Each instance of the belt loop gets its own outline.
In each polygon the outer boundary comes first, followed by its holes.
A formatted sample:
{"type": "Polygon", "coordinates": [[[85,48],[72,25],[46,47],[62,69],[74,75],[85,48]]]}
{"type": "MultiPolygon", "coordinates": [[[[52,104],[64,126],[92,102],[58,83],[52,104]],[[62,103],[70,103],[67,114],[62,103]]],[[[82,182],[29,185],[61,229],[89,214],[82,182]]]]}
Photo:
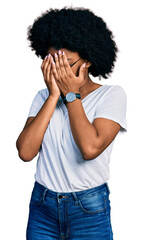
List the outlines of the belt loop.
{"type": "Polygon", "coordinates": [[[75,192],[72,192],[72,194],[75,200],[75,204],[73,205],[77,206],[79,201],[78,200],[77,196],[75,192]]]}
{"type": "Polygon", "coordinates": [[[48,190],[47,187],[44,191],[42,200],[44,201],[45,199],[45,195],[48,190]]]}
{"type": "Polygon", "coordinates": [[[110,190],[107,182],[105,182],[105,183],[107,190],[108,194],[110,194],[110,190]]]}

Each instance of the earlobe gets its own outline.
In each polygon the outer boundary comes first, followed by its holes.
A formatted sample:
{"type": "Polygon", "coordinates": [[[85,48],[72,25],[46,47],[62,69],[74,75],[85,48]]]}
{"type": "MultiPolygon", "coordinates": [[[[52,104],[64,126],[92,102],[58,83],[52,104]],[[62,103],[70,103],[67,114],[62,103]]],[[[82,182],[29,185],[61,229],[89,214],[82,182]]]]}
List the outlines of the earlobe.
{"type": "Polygon", "coordinates": [[[91,62],[87,61],[86,66],[87,67],[89,67],[93,64],[91,62]]]}

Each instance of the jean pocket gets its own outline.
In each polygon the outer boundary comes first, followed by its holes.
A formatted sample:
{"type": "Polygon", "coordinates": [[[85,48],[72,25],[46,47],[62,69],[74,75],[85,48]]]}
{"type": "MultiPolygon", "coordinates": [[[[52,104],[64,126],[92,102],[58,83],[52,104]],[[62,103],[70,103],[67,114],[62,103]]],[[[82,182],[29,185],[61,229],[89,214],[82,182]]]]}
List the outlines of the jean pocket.
{"type": "Polygon", "coordinates": [[[82,211],[86,212],[87,213],[100,213],[105,211],[105,199],[107,195],[105,190],[103,191],[102,191],[98,193],[91,195],[88,196],[88,194],[86,197],[82,198],[79,199],[79,206],[81,207],[82,211]]]}
{"type": "Polygon", "coordinates": [[[30,204],[35,205],[40,205],[42,201],[43,193],[43,192],[38,189],[34,187],[31,195],[30,204]]]}

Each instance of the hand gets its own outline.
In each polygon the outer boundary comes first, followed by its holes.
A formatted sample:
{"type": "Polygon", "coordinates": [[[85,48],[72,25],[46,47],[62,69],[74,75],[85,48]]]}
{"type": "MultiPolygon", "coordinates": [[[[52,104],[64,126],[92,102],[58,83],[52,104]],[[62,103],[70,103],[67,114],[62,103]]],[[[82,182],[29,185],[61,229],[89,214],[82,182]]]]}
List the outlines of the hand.
{"type": "Polygon", "coordinates": [[[56,82],[54,77],[52,68],[51,67],[52,64],[50,60],[50,57],[48,57],[44,59],[42,64],[41,67],[42,72],[44,77],[44,80],[47,86],[49,91],[49,95],[55,96],[58,97],[60,96],[61,92],[56,82]]]}
{"type": "Polygon", "coordinates": [[[64,96],[69,92],[79,92],[79,88],[83,85],[84,79],[84,74],[85,68],[83,68],[83,64],[80,68],[79,72],[79,76],[77,78],[75,75],[72,71],[70,66],[67,60],[66,54],[64,52],[64,55],[58,53],[58,56],[56,53],[55,58],[55,63],[53,60],[52,64],[53,74],[59,88],[63,94],[64,96]]]}

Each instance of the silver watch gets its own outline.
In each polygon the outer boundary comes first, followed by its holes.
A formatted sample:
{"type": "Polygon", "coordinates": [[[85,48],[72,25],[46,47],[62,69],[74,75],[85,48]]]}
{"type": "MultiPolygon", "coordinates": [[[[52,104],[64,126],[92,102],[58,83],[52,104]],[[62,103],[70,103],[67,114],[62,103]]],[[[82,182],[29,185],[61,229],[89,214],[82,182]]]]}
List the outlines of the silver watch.
{"type": "Polygon", "coordinates": [[[65,104],[68,102],[73,102],[76,98],[81,99],[81,97],[80,93],[68,92],[70,93],[67,93],[63,100],[65,104]]]}

